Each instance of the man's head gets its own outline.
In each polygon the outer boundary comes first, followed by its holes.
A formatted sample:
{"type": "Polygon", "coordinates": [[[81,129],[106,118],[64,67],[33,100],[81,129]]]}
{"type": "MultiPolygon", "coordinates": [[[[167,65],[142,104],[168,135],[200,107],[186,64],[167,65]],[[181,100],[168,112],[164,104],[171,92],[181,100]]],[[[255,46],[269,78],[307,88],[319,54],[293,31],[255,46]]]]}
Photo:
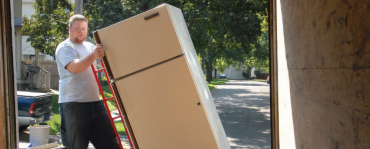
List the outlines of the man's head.
{"type": "Polygon", "coordinates": [[[78,14],[74,15],[69,19],[69,36],[70,40],[71,40],[76,43],[83,43],[84,39],[86,38],[87,32],[88,23],[87,19],[83,16],[78,14]]]}

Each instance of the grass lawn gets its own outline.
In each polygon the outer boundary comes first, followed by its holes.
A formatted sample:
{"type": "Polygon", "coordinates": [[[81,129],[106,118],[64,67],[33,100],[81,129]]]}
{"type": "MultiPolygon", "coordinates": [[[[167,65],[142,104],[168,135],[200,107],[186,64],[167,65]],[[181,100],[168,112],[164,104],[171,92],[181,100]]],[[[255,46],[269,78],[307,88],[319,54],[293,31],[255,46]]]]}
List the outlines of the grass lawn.
{"type": "Polygon", "coordinates": [[[217,85],[221,85],[228,81],[228,79],[214,79],[210,82],[207,82],[207,84],[211,92],[215,87],[217,85]]]}
{"type": "MultiPolygon", "coordinates": [[[[59,108],[58,99],[59,95],[54,95],[56,94],[52,95],[53,103],[52,108],[52,112],[54,115],[53,119],[47,122],[50,126],[50,135],[60,135],[60,131],[59,133],[61,121],[60,120],[59,108]]],[[[126,133],[122,122],[118,122],[116,123],[115,123],[117,130],[120,135],[126,135],[126,133]]],[[[112,94],[110,92],[109,86],[105,86],[103,87],[103,91],[104,93],[106,98],[108,98],[112,97],[112,94]]],[[[110,100],[109,102],[108,100],[108,108],[112,111],[118,109],[115,107],[115,103],[114,100],[110,100]]]]}
{"type": "Polygon", "coordinates": [[[252,81],[265,82],[268,80],[260,79],[252,79],[254,80],[250,80],[252,81]]]}
{"type": "Polygon", "coordinates": [[[50,133],[48,134],[53,135],[60,135],[60,133],[59,133],[61,121],[60,120],[59,108],[58,99],[59,95],[57,95],[53,94],[52,97],[52,111],[51,111],[54,115],[52,120],[51,118],[51,120],[47,122],[50,126],[50,133]]]}
{"type": "MultiPolygon", "coordinates": [[[[60,135],[60,131],[59,133],[60,127],[60,123],[61,125],[60,119],[59,108],[58,99],[59,95],[54,95],[56,94],[52,95],[53,102],[52,109],[52,113],[54,114],[54,118],[47,122],[50,126],[50,135],[60,135]]],[[[208,83],[207,83],[210,90],[211,91],[214,89],[216,85],[221,85],[228,81],[227,79],[212,79],[214,80],[208,83]]],[[[125,129],[124,128],[122,122],[119,122],[115,123],[117,130],[120,135],[126,135],[125,129]]],[[[103,91],[106,99],[112,97],[112,94],[108,85],[104,86],[103,87],[103,91]]],[[[111,110],[109,111],[113,111],[117,109],[114,100],[110,100],[109,102],[108,100],[108,108],[111,110]]],[[[265,81],[267,80],[262,80],[265,81]]]]}

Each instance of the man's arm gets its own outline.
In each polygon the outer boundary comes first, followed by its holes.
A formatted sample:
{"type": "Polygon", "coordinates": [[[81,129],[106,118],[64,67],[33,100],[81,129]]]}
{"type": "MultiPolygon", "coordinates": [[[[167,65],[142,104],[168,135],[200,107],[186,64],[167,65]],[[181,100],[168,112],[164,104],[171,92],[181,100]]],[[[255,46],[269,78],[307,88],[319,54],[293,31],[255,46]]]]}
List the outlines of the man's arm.
{"type": "Polygon", "coordinates": [[[75,74],[84,71],[93,64],[93,62],[97,59],[98,59],[102,58],[105,54],[103,48],[100,44],[97,44],[94,49],[92,53],[83,59],[82,60],[78,59],[76,59],[72,61],[66,65],[66,69],[67,69],[71,72],[75,74]]]}

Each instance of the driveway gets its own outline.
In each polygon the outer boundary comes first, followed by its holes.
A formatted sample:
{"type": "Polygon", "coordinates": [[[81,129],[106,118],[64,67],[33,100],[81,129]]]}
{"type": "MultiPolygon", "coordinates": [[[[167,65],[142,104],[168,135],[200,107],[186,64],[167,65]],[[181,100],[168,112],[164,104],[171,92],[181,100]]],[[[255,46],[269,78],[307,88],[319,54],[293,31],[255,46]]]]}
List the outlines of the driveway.
{"type": "Polygon", "coordinates": [[[228,139],[232,149],[271,149],[271,138],[270,115],[270,86],[265,82],[230,80],[223,85],[217,85],[217,88],[212,93],[213,98],[228,139]]]}

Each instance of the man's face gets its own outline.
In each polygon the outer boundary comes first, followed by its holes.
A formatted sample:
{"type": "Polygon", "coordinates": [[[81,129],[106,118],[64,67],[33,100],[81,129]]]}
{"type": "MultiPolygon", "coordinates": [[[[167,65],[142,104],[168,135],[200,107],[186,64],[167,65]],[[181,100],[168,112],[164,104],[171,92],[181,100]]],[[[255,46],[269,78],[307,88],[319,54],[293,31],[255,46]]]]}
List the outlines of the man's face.
{"type": "Polygon", "coordinates": [[[83,21],[76,21],[71,25],[73,26],[69,26],[70,38],[73,42],[78,43],[83,43],[84,39],[86,38],[87,32],[87,22],[83,21]]]}

